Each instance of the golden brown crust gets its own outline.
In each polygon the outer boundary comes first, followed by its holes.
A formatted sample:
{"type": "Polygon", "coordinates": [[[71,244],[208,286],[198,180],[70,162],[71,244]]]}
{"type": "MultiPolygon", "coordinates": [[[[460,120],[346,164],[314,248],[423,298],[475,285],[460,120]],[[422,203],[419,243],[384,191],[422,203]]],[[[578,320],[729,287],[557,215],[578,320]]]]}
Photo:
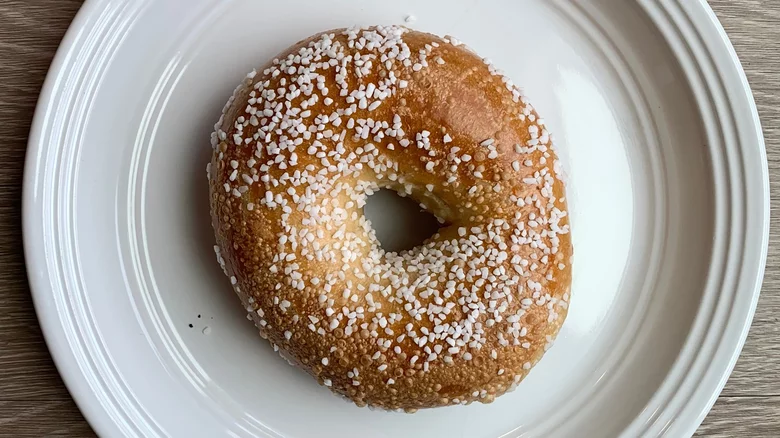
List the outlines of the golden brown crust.
{"type": "Polygon", "coordinates": [[[542,121],[513,84],[457,41],[395,27],[333,30],[302,41],[244,81],[228,104],[214,136],[214,156],[209,169],[212,213],[220,262],[262,335],[281,348],[286,357],[335,391],[362,405],[408,410],[477,401],[488,402],[517,385],[550,345],[566,317],[571,279],[571,249],[563,185],[558,176],[557,159],[542,121]],[[422,246],[400,254],[383,252],[362,213],[364,199],[380,187],[389,187],[413,197],[448,224],[422,246]]]}

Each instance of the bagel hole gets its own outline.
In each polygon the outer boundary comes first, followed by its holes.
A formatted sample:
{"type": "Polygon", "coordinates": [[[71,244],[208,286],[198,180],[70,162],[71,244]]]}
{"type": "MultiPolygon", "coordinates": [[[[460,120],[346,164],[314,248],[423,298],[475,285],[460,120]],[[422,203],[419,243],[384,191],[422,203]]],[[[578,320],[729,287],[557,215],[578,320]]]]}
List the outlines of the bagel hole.
{"type": "Polygon", "coordinates": [[[388,189],[381,189],[369,197],[364,208],[364,214],[370,221],[382,248],[389,252],[398,252],[411,249],[422,244],[427,239],[433,236],[439,229],[446,225],[440,223],[434,215],[422,209],[418,202],[409,197],[402,197],[396,191],[388,189]]]}

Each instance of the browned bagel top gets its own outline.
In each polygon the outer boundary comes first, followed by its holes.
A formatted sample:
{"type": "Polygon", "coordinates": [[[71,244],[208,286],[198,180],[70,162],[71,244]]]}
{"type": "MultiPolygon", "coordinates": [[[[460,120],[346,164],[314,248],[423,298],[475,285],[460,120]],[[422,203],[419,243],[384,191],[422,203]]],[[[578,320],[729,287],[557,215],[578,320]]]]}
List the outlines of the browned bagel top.
{"type": "Polygon", "coordinates": [[[260,70],[249,75],[231,99],[213,137],[214,156],[209,168],[212,212],[217,239],[218,258],[261,333],[319,381],[360,404],[410,409],[492,399],[519,383],[551,343],[565,317],[569,299],[571,247],[563,184],[558,176],[558,161],[544,123],[510,80],[457,41],[399,27],[336,29],[302,41],[260,70]],[[399,253],[383,251],[362,211],[367,197],[383,186],[413,197],[446,225],[422,246],[399,253]]]}

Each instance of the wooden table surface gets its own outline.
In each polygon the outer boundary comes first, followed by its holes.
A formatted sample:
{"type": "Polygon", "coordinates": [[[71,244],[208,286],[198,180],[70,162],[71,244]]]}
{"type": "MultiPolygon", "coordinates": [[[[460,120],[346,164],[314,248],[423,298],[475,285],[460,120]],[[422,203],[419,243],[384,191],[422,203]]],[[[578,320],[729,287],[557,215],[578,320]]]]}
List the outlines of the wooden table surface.
{"type": "MultiPolygon", "coordinates": [[[[23,257],[20,213],[23,166],[27,137],[38,94],[50,62],[63,35],[82,2],[78,0],[0,0],[0,150],[5,164],[0,165],[0,436],[17,437],[65,436],[74,437],[94,436],[63,385],[46,348],[32,307],[23,257]]],[[[769,256],[762,294],[750,334],[740,359],[719,400],[701,427],[698,435],[726,437],[780,437],[780,257],[778,245],[780,213],[773,204],[769,256]]],[[[757,102],[765,133],[773,199],[780,198],[780,74],[780,0],[710,0],[733,42],[745,68],[757,102]]]]}

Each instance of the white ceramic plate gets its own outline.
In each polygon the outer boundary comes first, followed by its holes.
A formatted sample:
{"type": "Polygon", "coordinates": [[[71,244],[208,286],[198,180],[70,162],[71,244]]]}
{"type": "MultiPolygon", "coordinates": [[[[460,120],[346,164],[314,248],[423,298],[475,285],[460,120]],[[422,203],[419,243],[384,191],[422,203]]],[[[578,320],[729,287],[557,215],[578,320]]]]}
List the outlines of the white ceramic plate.
{"type": "Polygon", "coordinates": [[[196,437],[238,436],[311,437],[680,436],[692,434],[714,402],[736,360],[748,330],[759,293],[767,247],[769,203],[767,165],[758,117],[746,79],[724,32],[703,0],[476,1],[256,0],[88,0],[72,25],[54,62],[42,94],[31,135],[25,174],[24,210],[25,248],[36,306],[49,346],[69,389],[93,427],[103,436],[196,437]],[[460,37],[519,82],[552,129],[567,165],[575,250],[573,298],[569,316],[554,347],[520,387],[492,404],[436,409],[410,415],[361,409],[339,399],[281,360],[257,335],[214,260],[204,167],[210,155],[209,134],[227,97],[244,74],[293,42],[320,30],[355,24],[402,23],[408,13],[418,17],[411,27],[460,37]]]}

